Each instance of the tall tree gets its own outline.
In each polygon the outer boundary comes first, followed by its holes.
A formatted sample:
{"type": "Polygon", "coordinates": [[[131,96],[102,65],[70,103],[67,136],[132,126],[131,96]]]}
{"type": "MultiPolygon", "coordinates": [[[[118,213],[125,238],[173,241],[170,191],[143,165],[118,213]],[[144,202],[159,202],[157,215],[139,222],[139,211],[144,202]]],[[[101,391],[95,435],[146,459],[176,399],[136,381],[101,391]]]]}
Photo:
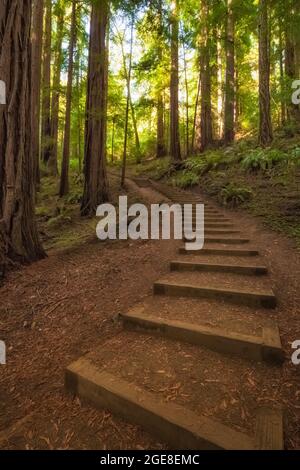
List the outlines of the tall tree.
{"type": "MultiPolygon", "coordinates": [[[[163,91],[162,84],[158,82],[157,97],[157,148],[156,153],[158,158],[162,158],[167,154],[165,142],[164,121],[164,106],[163,91]]],[[[159,66],[162,62],[163,58],[163,25],[162,4],[162,0],[158,0],[157,10],[158,16],[158,31],[157,38],[158,58],[159,66]]]]}
{"type": "Polygon", "coordinates": [[[30,81],[31,73],[31,40],[30,35],[32,8],[32,0],[22,0],[18,1],[0,1],[0,80],[6,84],[6,105],[0,105],[0,189],[1,193],[0,218],[0,241],[1,251],[0,255],[2,259],[8,258],[26,262],[36,260],[44,256],[44,252],[40,244],[34,213],[34,165],[31,142],[31,128],[28,124],[27,118],[31,115],[31,85],[30,81]]]}
{"type": "Polygon", "coordinates": [[[224,126],[224,142],[229,145],[234,140],[235,134],[234,122],[235,102],[235,21],[233,7],[233,0],[227,0],[226,36],[226,72],[225,95],[225,103],[224,126]]]}
{"type": "Polygon", "coordinates": [[[211,78],[210,55],[209,32],[210,31],[209,24],[209,5],[208,0],[201,0],[201,10],[200,14],[201,18],[200,47],[200,70],[201,92],[201,151],[205,151],[209,145],[211,145],[213,141],[212,118],[211,89],[211,78]]]}
{"type": "Polygon", "coordinates": [[[127,73],[127,69],[124,49],[123,46],[123,42],[121,42],[122,51],[123,59],[123,65],[126,77],[127,85],[127,99],[125,117],[124,142],[123,151],[122,173],[121,178],[121,187],[124,187],[126,174],[127,158],[128,133],[129,123],[129,110],[131,102],[131,82],[132,68],[133,46],[134,22],[134,18],[132,14],[131,22],[130,45],[129,64],[127,73]]]}
{"type": "Polygon", "coordinates": [[[48,164],[49,172],[54,176],[58,176],[58,165],[57,161],[58,155],[58,139],[59,117],[59,110],[61,87],[61,72],[63,60],[63,55],[62,44],[64,35],[65,7],[65,2],[61,0],[57,2],[55,11],[57,20],[57,28],[56,41],[54,49],[53,81],[52,88],[51,113],[51,134],[50,151],[48,164]]]}
{"type": "Polygon", "coordinates": [[[260,145],[267,146],[272,142],[273,136],[271,116],[270,93],[270,37],[269,32],[268,9],[268,4],[269,0],[260,0],[259,3],[259,102],[260,116],[259,139],[260,145]]]}
{"type": "Polygon", "coordinates": [[[141,163],[141,148],[136,115],[134,104],[132,98],[132,93],[131,89],[132,83],[132,66],[133,58],[134,22],[134,15],[132,12],[131,25],[130,52],[129,55],[129,62],[128,67],[126,61],[126,55],[124,45],[124,41],[125,31],[123,38],[119,32],[118,34],[122,56],[123,66],[123,70],[126,82],[127,90],[127,97],[129,101],[129,106],[131,111],[133,130],[134,130],[136,150],[136,163],[141,163]]]}
{"type": "Polygon", "coordinates": [[[185,45],[183,42],[183,51],[184,71],[185,92],[186,98],[186,103],[185,107],[186,111],[186,118],[185,122],[186,134],[186,156],[188,156],[190,151],[189,130],[189,92],[188,71],[188,66],[187,62],[185,45]]]}
{"type": "Polygon", "coordinates": [[[200,144],[199,144],[201,136],[197,135],[197,131],[199,130],[199,112],[198,114],[199,106],[201,87],[200,73],[199,75],[198,83],[194,111],[193,125],[192,134],[192,151],[194,154],[199,147],[200,149],[200,144]]]}
{"type": "Polygon", "coordinates": [[[31,40],[32,57],[31,74],[31,83],[32,87],[31,94],[31,114],[32,153],[34,164],[34,171],[36,183],[38,184],[40,180],[39,164],[40,156],[40,104],[41,82],[42,47],[43,29],[44,0],[34,0],[33,3],[31,40]]]}
{"type": "Polygon", "coordinates": [[[95,0],[92,5],[90,34],[89,57],[86,124],[85,135],[85,169],[84,167],[85,178],[84,191],[81,210],[82,215],[94,215],[98,205],[108,200],[109,196],[109,191],[106,167],[106,156],[107,98],[108,63],[107,59],[106,32],[108,21],[109,5],[108,0],[95,0]]]}
{"type": "Polygon", "coordinates": [[[42,132],[41,136],[42,152],[42,159],[46,164],[49,160],[50,152],[51,126],[51,122],[50,118],[51,114],[51,49],[52,25],[52,0],[46,0],[46,5],[44,38],[43,51],[43,58],[42,99],[42,132]]]}
{"type": "MultiPolygon", "coordinates": [[[[297,0],[288,0],[285,5],[285,55],[285,72],[288,82],[289,90],[291,89],[291,85],[294,80],[299,79],[299,62],[298,64],[299,52],[297,49],[300,45],[299,20],[300,22],[299,4],[297,0]]],[[[295,124],[300,122],[300,109],[298,105],[294,105],[290,99],[287,108],[288,119],[295,124]]]]}
{"type": "Polygon", "coordinates": [[[62,165],[59,194],[61,198],[69,192],[69,171],[70,149],[71,120],[72,92],[73,81],[74,59],[74,51],[76,43],[77,30],[76,17],[76,0],[72,0],[71,27],[70,34],[69,49],[68,78],[67,82],[66,103],[65,121],[64,138],[63,146],[62,165]]]}
{"type": "Polygon", "coordinates": [[[179,129],[179,16],[179,0],[175,0],[172,4],[172,8],[170,20],[171,24],[171,68],[170,91],[170,151],[172,160],[175,164],[181,161],[181,153],[179,129]]]}

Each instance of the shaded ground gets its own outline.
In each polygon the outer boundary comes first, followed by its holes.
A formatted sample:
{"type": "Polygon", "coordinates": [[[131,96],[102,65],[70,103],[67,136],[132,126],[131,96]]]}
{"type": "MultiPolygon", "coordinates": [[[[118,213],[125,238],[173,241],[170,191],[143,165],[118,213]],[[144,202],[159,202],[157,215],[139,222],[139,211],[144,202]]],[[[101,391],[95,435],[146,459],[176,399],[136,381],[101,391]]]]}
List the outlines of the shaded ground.
{"type": "MultiPolygon", "coordinates": [[[[125,375],[127,359],[135,348],[133,341],[128,347],[122,340],[124,334],[115,320],[118,314],[125,311],[151,293],[153,282],[168,273],[170,260],[176,258],[178,244],[174,242],[117,242],[110,244],[88,243],[68,251],[53,251],[49,258],[29,267],[10,273],[6,283],[0,292],[0,336],[8,346],[8,366],[1,368],[0,387],[0,448],[19,449],[63,448],[90,449],[124,449],[163,448],[161,444],[137,427],[124,422],[104,411],[98,411],[63,393],[64,368],[82,355],[109,342],[106,347],[116,354],[105,359],[119,368],[123,363],[125,375]]],[[[218,387],[217,415],[228,422],[240,424],[240,420],[247,422],[250,407],[241,407],[244,389],[258,401],[261,392],[261,404],[283,404],[286,412],[286,446],[291,449],[300,447],[299,423],[300,419],[299,367],[293,366],[289,358],[292,354],[291,342],[300,338],[299,291],[300,258],[293,243],[267,230],[252,218],[233,211],[230,215],[261,250],[265,263],[271,270],[271,283],[279,299],[279,307],[268,316],[277,320],[280,328],[284,347],[288,358],[279,375],[268,369],[270,376],[266,390],[261,390],[260,377],[264,375],[264,366],[259,366],[260,373],[251,363],[243,364],[243,373],[232,386],[234,393],[224,386],[218,387]],[[230,415],[233,408],[236,414],[230,415]]],[[[204,351],[202,357],[208,374],[202,380],[197,371],[195,380],[204,382],[203,396],[208,392],[213,380],[221,380],[217,375],[222,373],[223,358],[215,370],[209,366],[215,354],[204,351]]],[[[232,382],[238,361],[231,359],[227,363],[231,366],[225,381],[232,382]]],[[[170,342],[160,342],[158,348],[168,349],[170,342]]],[[[157,350],[150,348],[145,345],[149,355],[157,350]]],[[[176,397],[177,385],[171,395],[176,397]]],[[[186,346],[187,350],[194,351],[194,347],[186,346]]],[[[158,358],[152,355],[152,360],[157,362],[158,358]]],[[[166,356],[161,354],[162,363],[166,356]]],[[[138,196],[133,190],[132,197],[138,196]]],[[[145,190],[144,196],[151,194],[145,190]]],[[[168,367],[175,368],[170,362],[168,367]]],[[[143,351],[138,351],[139,358],[143,351]]]]}

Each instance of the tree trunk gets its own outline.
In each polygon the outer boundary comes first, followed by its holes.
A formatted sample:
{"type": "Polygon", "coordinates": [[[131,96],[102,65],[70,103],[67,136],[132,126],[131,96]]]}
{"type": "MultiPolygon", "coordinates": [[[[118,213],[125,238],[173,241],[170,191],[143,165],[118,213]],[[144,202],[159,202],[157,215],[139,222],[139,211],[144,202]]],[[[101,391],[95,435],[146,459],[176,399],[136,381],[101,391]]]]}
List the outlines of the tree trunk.
{"type": "Polygon", "coordinates": [[[136,163],[141,163],[141,148],[139,136],[137,123],[134,105],[132,100],[131,89],[132,66],[133,42],[133,34],[134,20],[132,17],[132,29],[130,49],[129,70],[127,68],[126,60],[126,56],[123,41],[120,37],[120,43],[122,52],[123,64],[124,73],[126,81],[127,89],[127,94],[129,101],[129,105],[131,112],[133,128],[135,136],[136,154],[136,163]]]}
{"type": "Polygon", "coordinates": [[[72,94],[73,77],[74,61],[74,51],[76,43],[77,30],[76,19],[76,0],[73,0],[72,5],[71,30],[70,34],[69,53],[68,76],[67,86],[66,101],[65,126],[63,148],[62,165],[60,185],[59,194],[61,198],[69,192],[69,171],[70,149],[71,118],[72,94]]]}
{"type": "MultiPolygon", "coordinates": [[[[160,82],[158,86],[157,99],[157,158],[161,158],[167,155],[165,142],[165,138],[164,125],[165,127],[164,118],[164,109],[163,90],[160,82]]],[[[159,0],[158,7],[158,16],[159,28],[157,40],[158,54],[158,59],[160,65],[163,58],[163,49],[162,45],[163,37],[162,9],[162,0],[159,0]]]]}
{"type": "Polygon", "coordinates": [[[43,85],[42,96],[42,132],[41,136],[42,154],[42,159],[44,163],[48,162],[50,154],[51,126],[50,114],[51,98],[51,45],[52,23],[52,0],[46,0],[45,30],[44,35],[43,58],[43,77],[42,81],[43,85]]]}
{"type": "Polygon", "coordinates": [[[76,75],[77,97],[77,130],[78,134],[77,139],[77,151],[78,169],[80,175],[82,172],[82,119],[81,102],[81,98],[80,91],[81,93],[82,72],[80,58],[80,52],[78,48],[77,66],[76,75]]]}
{"type": "Polygon", "coordinates": [[[282,20],[283,19],[279,18],[279,52],[280,56],[279,59],[280,77],[281,99],[281,125],[284,126],[286,122],[286,117],[287,113],[286,110],[285,89],[285,80],[284,65],[283,56],[284,52],[283,41],[283,29],[282,20]]]}
{"type": "Polygon", "coordinates": [[[235,22],[232,4],[232,0],[227,0],[227,14],[226,37],[226,73],[225,96],[225,105],[224,128],[224,140],[225,144],[233,143],[235,135],[234,120],[235,98],[235,22]]]}
{"type": "Polygon", "coordinates": [[[195,154],[199,147],[200,149],[200,144],[199,144],[201,136],[198,136],[199,138],[197,139],[197,124],[200,124],[196,121],[200,120],[198,118],[198,111],[200,98],[201,86],[200,73],[199,75],[198,84],[195,105],[192,135],[192,152],[195,154]]]}
{"type": "Polygon", "coordinates": [[[187,62],[186,55],[185,46],[183,43],[183,49],[184,69],[185,88],[186,100],[186,156],[188,156],[190,152],[189,128],[189,87],[187,69],[187,62]]]}
{"type": "Polygon", "coordinates": [[[172,160],[175,164],[181,161],[180,135],[179,134],[179,50],[178,52],[179,44],[179,27],[178,12],[179,8],[178,4],[178,0],[175,0],[172,13],[171,14],[171,69],[170,92],[170,151],[172,160]]]}
{"type": "Polygon", "coordinates": [[[125,184],[126,173],[127,157],[128,132],[129,122],[129,112],[131,100],[131,81],[132,65],[133,43],[134,20],[132,17],[131,28],[130,48],[129,65],[128,72],[127,69],[123,42],[121,42],[123,61],[124,71],[127,83],[127,101],[125,117],[124,143],[123,154],[122,172],[121,179],[121,187],[123,188],[125,184]]]}
{"type": "Polygon", "coordinates": [[[30,35],[31,27],[32,2],[28,0],[0,1],[0,80],[6,84],[6,105],[0,105],[0,189],[1,193],[0,220],[1,257],[2,261],[10,259],[26,262],[34,261],[41,258],[45,255],[39,241],[34,212],[35,181],[34,174],[34,165],[31,140],[31,127],[28,123],[28,116],[32,116],[31,111],[31,43],[30,35]]]}
{"type": "Polygon", "coordinates": [[[222,49],[221,34],[222,34],[221,30],[217,30],[217,80],[218,92],[217,96],[218,130],[218,137],[221,141],[224,135],[224,103],[223,80],[223,76],[222,49]]]}
{"type": "Polygon", "coordinates": [[[35,184],[39,184],[40,180],[39,162],[40,158],[40,104],[41,82],[42,58],[43,19],[44,11],[44,0],[34,0],[33,5],[32,21],[31,42],[32,57],[31,70],[31,81],[32,85],[31,96],[31,110],[32,114],[31,119],[32,145],[32,154],[34,165],[35,184]]]}
{"type": "Polygon", "coordinates": [[[112,134],[111,145],[111,163],[114,163],[114,154],[115,138],[115,132],[116,122],[116,118],[114,115],[113,120],[112,134]]]}
{"type": "MultiPolygon", "coordinates": [[[[296,39],[299,34],[299,23],[297,24],[295,20],[296,15],[297,11],[297,4],[296,0],[291,0],[287,3],[287,7],[289,10],[289,14],[285,18],[285,72],[288,79],[288,85],[291,90],[291,86],[294,80],[299,79],[297,67],[297,58],[299,53],[297,50],[297,44],[296,39]],[[292,16],[290,14],[292,11],[292,16]]],[[[290,99],[287,108],[287,112],[289,121],[295,123],[300,123],[300,110],[299,105],[294,105],[290,99]]]]}
{"type": "Polygon", "coordinates": [[[58,165],[57,161],[58,149],[58,139],[59,117],[60,90],[61,82],[61,71],[63,60],[62,42],[64,34],[65,8],[63,3],[58,5],[57,26],[57,37],[55,49],[54,73],[53,78],[52,96],[51,113],[51,133],[50,152],[48,164],[49,171],[51,175],[56,176],[58,175],[58,165]]]}
{"type": "Polygon", "coordinates": [[[158,92],[157,105],[157,158],[161,158],[165,156],[167,152],[166,151],[164,135],[164,108],[163,97],[161,91],[158,92]]]}
{"type": "Polygon", "coordinates": [[[200,39],[200,63],[201,97],[201,151],[204,152],[213,142],[212,117],[211,90],[211,80],[210,59],[209,36],[208,0],[201,0],[201,11],[202,27],[200,39]]]}
{"type": "Polygon", "coordinates": [[[268,9],[268,0],[259,0],[259,17],[260,15],[259,24],[259,98],[260,118],[259,141],[261,146],[269,146],[273,139],[273,135],[271,117],[270,94],[270,45],[269,32],[268,9]]]}
{"type": "Polygon", "coordinates": [[[107,0],[97,0],[92,3],[89,55],[88,82],[87,97],[87,108],[85,135],[85,165],[84,169],[85,179],[84,191],[81,211],[82,215],[91,216],[95,215],[96,210],[99,205],[109,199],[109,191],[106,167],[106,138],[107,118],[106,114],[108,70],[107,52],[106,43],[106,32],[108,20],[108,14],[109,8],[107,0]]]}

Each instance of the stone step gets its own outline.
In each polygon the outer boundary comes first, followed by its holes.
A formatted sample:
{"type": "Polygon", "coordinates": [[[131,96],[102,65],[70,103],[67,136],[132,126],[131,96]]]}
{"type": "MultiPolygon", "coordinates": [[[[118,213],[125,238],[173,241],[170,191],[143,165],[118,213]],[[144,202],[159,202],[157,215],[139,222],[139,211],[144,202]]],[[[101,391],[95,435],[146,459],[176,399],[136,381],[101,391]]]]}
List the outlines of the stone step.
{"type": "Polygon", "coordinates": [[[205,224],[205,228],[209,228],[209,229],[213,228],[226,229],[233,229],[235,228],[234,224],[230,223],[218,222],[207,222],[206,220],[205,224]]]}
{"type": "Polygon", "coordinates": [[[270,322],[269,313],[269,309],[264,309],[259,306],[254,308],[250,306],[234,304],[218,298],[202,298],[199,302],[199,298],[152,295],[149,295],[136,305],[130,309],[130,313],[133,311],[149,316],[153,316],[155,311],[155,316],[167,320],[174,320],[192,324],[205,326],[209,328],[217,328],[232,333],[240,333],[243,335],[258,336],[262,336],[264,328],[269,326],[270,322]]]}
{"type": "Polygon", "coordinates": [[[197,298],[219,298],[234,303],[243,304],[254,307],[260,306],[266,308],[275,309],[277,304],[276,298],[272,290],[258,291],[249,291],[245,289],[221,288],[195,285],[169,281],[159,281],[154,284],[154,295],[166,295],[197,298]]]}
{"type": "MultiPolygon", "coordinates": [[[[213,216],[209,215],[205,213],[204,216],[204,220],[208,223],[231,223],[231,220],[221,215],[213,216]]],[[[189,213],[187,217],[185,217],[187,221],[194,223],[198,220],[197,219],[196,216],[190,216],[189,213]]]]}
{"type": "Polygon", "coordinates": [[[84,357],[75,362],[68,367],[65,374],[65,387],[68,392],[95,405],[97,408],[109,410],[127,421],[140,426],[175,449],[182,450],[283,450],[282,413],[278,410],[272,410],[266,407],[256,410],[257,417],[254,437],[223,424],[217,420],[197,413],[179,404],[165,401],[155,394],[120,377],[104,370],[92,361],[84,357]]]}
{"type": "Polygon", "coordinates": [[[257,256],[259,255],[259,251],[255,249],[240,249],[225,247],[226,248],[212,247],[203,246],[205,247],[201,250],[195,251],[187,250],[184,248],[180,248],[179,250],[179,254],[184,255],[205,255],[210,254],[214,255],[235,256],[257,256]]]}
{"type": "MultiPolygon", "coordinates": [[[[245,238],[220,237],[214,236],[210,236],[205,234],[205,243],[217,243],[233,245],[245,244],[250,243],[250,240],[245,238]]],[[[190,240],[185,237],[184,240],[185,242],[189,242],[192,240],[190,240]]]]}
{"type": "Polygon", "coordinates": [[[190,343],[199,346],[203,346],[209,349],[222,353],[237,354],[238,356],[253,360],[262,361],[262,360],[282,363],[284,359],[284,353],[281,344],[279,332],[277,325],[273,325],[267,328],[263,328],[263,332],[262,336],[253,336],[237,333],[229,332],[223,329],[207,327],[206,325],[192,324],[185,322],[164,319],[146,315],[138,311],[134,310],[126,314],[121,315],[120,318],[125,326],[133,327],[153,332],[172,339],[190,343]]]}
{"type": "Polygon", "coordinates": [[[242,233],[239,231],[241,230],[227,229],[207,229],[205,226],[205,233],[209,235],[233,235],[242,233]]]}
{"type": "Polygon", "coordinates": [[[98,407],[107,409],[128,421],[141,426],[176,449],[219,450],[251,450],[255,448],[254,438],[230,428],[210,418],[199,415],[180,405],[164,402],[158,398],[155,394],[145,390],[121,378],[100,369],[87,359],[83,358],[67,367],[65,378],[65,386],[67,391],[89,401],[98,407]]]}
{"type": "Polygon", "coordinates": [[[176,261],[172,261],[170,264],[171,271],[193,271],[216,272],[224,272],[240,274],[251,275],[263,275],[267,274],[268,270],[265,266],[261,266],[240,264],[235,265],[233,264],[229,264],[192,262],[176,261]]]}

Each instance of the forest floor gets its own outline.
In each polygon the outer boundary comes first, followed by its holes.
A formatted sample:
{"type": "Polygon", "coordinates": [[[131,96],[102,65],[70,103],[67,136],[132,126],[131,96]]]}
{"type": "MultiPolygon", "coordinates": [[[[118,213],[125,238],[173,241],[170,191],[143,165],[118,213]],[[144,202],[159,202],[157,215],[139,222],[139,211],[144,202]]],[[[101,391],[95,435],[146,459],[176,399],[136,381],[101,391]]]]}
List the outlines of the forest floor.
{"type": "MultiPolygon", "coordinates": [[[[161,449],[165,446],[136,426],[128,424],[105,411],[97,410],[64,392],[64,371],[70,363],[92,350],[111,351],[111,356],[101,358],[117,369],[127,366],[137,351],[134,341],[127,345],[128,338],[135,334],[123,333],[116,317],[150,296],[155,281],[169,272],[169,262],[177,254],[178,242],[97,242],[95,235],[96,220],[81,220],[78,214],[77,189],[72,188],[71,200],[59,204],[53,195],[57,189],[49,179],[45,195],[52,191],[50,216],[45,209],[49,201],[42,195],[38,207],[40,227],[50,257],[42,261],[10,273],[1,291],[0,324],[0,338],[6,342],[8,349],[7,366],[1,368],[0,387],[0,449],[161,449]]],[[[230,359],[228,382],[232,386],[217,385],[216,372],[223,370],[223,359],[218,356],[218,362],[210,369],[215,353],[203,352],[207,367],[198,371],[206,376],[200,394],[215,399],[216,414],[226,421],[231,419],[229,409],[235,408],[240,420],[246,427],[250,417],[246,396],[253,403],[283,405],[286,413],[286,448],[291,449],[300,448],[299,422],[300,414],[299,369],[290,360],[292,353],[291,342],[300,338],[300,255],[293,240],[268,229],[257,219],[240,210],[228,210],[228,214],[254,242],[261,252],[270,271],[270,282],[279,299],[279,306],[269,316],[278,322],[287,359],[280,373],[261,365],[257,374],[256,364],[245,362],[241,375],[239,360],[230,359]],[[268,387],[261,391],[262,376],[267,376],[268,387]],[[207,369],[216,370],[213,378],[207,369]]],[[[152,190],[141,190],[131,183],[127,193],[130,201],[158,202],[165,200],[152,190]]],[[[153,338],[153,350],[160,354],[170,349],[170,342],[160,343],[153,338]]],[[[170,401],[177,398],[179,383],[164,392],[170,401]]],[[[119,194],[117,180],[111,177],[113,198],[116,203],[119,194]]],[[[196,349],[188,345],[185,349],[187,364],[196,349]]],[[[172,364],[165,364],[162,354],[162,364],[153,363],[156,368],[173,368],[172,364]]],[[[137,356],[150,351],[147,340],[137,356]]],[[[137,364],[137,377],[141,367],[137,364]]]]}
{"type": "MultiPolygon", "coordinates": [[[[105,411],[95,411],[92,407],[82,406],[79,400],[70,398],[64,392],[64,370],[71,362],[120,333],[117,317],[150,292],[154,281],[167,270],[169,260],[176,250],[177,242],[98,242],[95,235],[96,220],[79,221],[78,206],[65,203],[64,217],[68,217],[66,226],[59,216],[60,225],[50,224],[50,230],[42,216],[40,227],[48,241],[48,258],[40,262],[9,273],[5,283],[0,292],[1,299],[0,316],[0,338],[6,342],[8,350],[6,367],[1,367],[0,386],[0,448],[19,449],[107,449],[158,448],[162,446],[138,428],[122,422],[105,411]]],[[[142,195],[132,188],[127,193],[130,202],[141,201],[142,195]]],[[[117,184],[113,178],[111,183],[113,198],[118,198],[117,184]]]]}

